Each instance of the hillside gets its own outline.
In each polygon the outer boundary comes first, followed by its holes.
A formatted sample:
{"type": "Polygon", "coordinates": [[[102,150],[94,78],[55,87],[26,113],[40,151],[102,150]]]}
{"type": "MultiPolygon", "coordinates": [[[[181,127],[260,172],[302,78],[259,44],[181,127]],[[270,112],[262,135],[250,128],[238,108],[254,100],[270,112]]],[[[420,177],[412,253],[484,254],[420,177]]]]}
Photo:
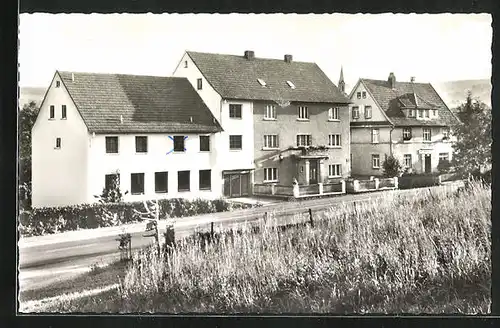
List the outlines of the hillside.
{"type": "Polygon", "coordinates": [[[491,107],[491,95],[492,87],[490,79],[481,79],[479,80],[468,80],[452,81],[440,83],[433,83],[433,85],[450,109],[454,109],[465,101],[469,89],[472,93],[473,98],[479,98],[479,100],[491,107]]]}
{"type": "Polygon", "coordinates": [[[20,108],[32,101],[34,101],[40,104],[45,94],[46,88],[40,87],[20,87],[19,102],[19,104],[20,108]]]}

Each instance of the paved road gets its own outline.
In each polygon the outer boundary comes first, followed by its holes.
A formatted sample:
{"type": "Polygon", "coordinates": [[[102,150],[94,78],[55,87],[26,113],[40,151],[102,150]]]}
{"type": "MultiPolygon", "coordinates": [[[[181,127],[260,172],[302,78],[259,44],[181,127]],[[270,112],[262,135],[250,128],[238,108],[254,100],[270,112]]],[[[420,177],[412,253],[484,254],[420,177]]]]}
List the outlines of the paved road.
{"type": "MultiPolygon", "coordinates": [[[[83,231],[63,233],[56,235],[26,238],[20,241],[19,252],[20,284],[22,290],[40,288],[57,280],[66,279],[89,268],[93,264],[101,262],[109,262],[119,258],[117,237],[121,228],[115,227],[83,231]]],[[[415,193],[418,189],[411,190],[400,190],[349,195],[293,202],[285,202],[269,204],[259,208],[212,214],[177,219],[174,224],[176,239],[191,235],[198,229],[209,229],[210,223],[214,222],[215,229],[226,229],[242,223],[255,221],[263,218],[265,212],[272,213],[286,213],[305,212],[309,209],[315,212],[337,206],[342,203],[359,202],[370,200],[380,200],[391,195],[401,195],[415,193]]],[[[131,233],[133,250],[142,248],[152,243],[154,238],[143,237],[146,223],[140,223],[120,227],[131,233]]],[[[160,221],[160,234],[165,227],[165,221],[160,221]]]]}

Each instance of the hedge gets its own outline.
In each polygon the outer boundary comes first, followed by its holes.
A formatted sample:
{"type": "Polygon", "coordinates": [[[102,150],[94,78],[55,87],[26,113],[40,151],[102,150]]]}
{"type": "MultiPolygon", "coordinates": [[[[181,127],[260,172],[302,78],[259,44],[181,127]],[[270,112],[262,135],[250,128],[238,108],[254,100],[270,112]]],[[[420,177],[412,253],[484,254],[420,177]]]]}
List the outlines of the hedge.
{"type": "Polygon", "coordinates": [[[405,189],[418,188],[434,186],[439,185],[439,174],[415,174],[413,175],[404,175],[398,178],[398,189],[405,189]]]}
{"type": "MultiPolygon", "coordinates": [[[[140,221],[138,216],[134,213],[134,209],[141,212],[145,212],[143,202],[123,202],[103,204],[99,203],[93,204],[86,204],[74,206],[37,208],[26,211],[21,211],[19,218],[19,230],[21,235],[26,237],[33,236],[37,236],[81,229],[89,229],[113,226],[140,221]],[[114,217],[106,214],[111,213],[115,214],[114,217]]],[[[236,209],[241,209],[262,206],[236,203],[231,203],[224,199],[208,200],[200,199],[196,199],[192,201],[180,198],[164,199],[159,200],[160,208],[160,219],[191,216],[195,215],[228,211],[236,209]]]]}

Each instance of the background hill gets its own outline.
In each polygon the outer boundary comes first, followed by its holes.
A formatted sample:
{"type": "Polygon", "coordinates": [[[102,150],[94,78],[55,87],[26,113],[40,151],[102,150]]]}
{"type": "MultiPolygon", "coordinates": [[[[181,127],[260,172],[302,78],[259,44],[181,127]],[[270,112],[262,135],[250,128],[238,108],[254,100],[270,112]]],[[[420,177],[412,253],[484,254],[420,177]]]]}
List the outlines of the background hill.
{"type": "Polygon", "coordinates": [[[479,80],[468,80],[452,81],[440,83],[434,83],[432,84],[450,109],[454,109],[465,102],[468,90],[472,91],[472,97],[477,98],[491,108],[491,95],[492,87],[490,79],[481,79],[479,80]]]}

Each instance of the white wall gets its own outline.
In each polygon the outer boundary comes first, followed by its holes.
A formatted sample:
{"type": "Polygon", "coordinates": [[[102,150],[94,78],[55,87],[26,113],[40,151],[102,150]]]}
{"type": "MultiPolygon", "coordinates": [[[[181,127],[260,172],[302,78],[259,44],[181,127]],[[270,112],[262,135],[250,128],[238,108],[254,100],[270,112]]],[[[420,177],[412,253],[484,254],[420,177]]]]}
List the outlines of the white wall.
{"type": "Polygon", "coordinates": [[[387,119],[382,111],[372,97],[362,82],[359,82],[354,89],[350,97],[352,104],[349,105],[350,111],[351,122],[360,122],[381,121],[387,121],[387,119]],[[352,106],[359,106],[359,119],[352,119],[352,106]],[[372,106],[372,117],[369,119],[365,119],[365,106],[372,106]],[[357,92],[366,92],[366,97],[364,100],[363,98],[359,99],[357,97],[357,92]]]}
{"type": "Polygon", "coordinates": [[[181,135],[183,134],[127,134],[115,135],[111,134],[105,135],[99,134],[91,138],[91,153],[89,187],[88,197],[101,194],[104,187],[106,174],[111,174],[119,170],[122,192],[129,191],[124,197],[124,201],[133,201],[160,198],[184,198],[191,199],[199,197],[209,199],[220,197],[222,193],[221,173],[216,162],[218,151],[214,134],[210,135],[210,152],[199,152],[199,135],[189,134],[185,142],[186,152],[182,153],[168,152],[173,149],[173,141],[167,136],[181,135]],[[131,182],[131,173],[145,173],[144,195],[134,195],[130,194],[131,182]],[[168,171],[168,193],[155,193],[155,186],[154,173],[168,171]],[[190,170],[190,192],[178,192],[178,184],[177,172],[190,170]],[[211,191],[199,190],[199,170],[207,170],[211,169],[211,191]],[[105,136],[119,136],[119,154],[107,154],[105,147],[105,136]],[[135,152],[135,136],[148,136],[148,152],[144,154],[135,152]]]}
{"type": "Polygon", "coordinates": [[[56,81],[61,81],[57,73],[48,90],[45,100],[40,108],[40,112],[32,130],[32,207],[63,206],[84,203],[88,201],[87,185],[88,131],[86,126],[62,82],[59,88],[55,87],[56,81]],[[61,119],[61,105],[67,105],[67,119],[61,119]],[[55,119],[49,119],[50,105],[55,105],[55,119]],[[57,136],[61,138],[61,149],[55,149],[57,136]]]}

